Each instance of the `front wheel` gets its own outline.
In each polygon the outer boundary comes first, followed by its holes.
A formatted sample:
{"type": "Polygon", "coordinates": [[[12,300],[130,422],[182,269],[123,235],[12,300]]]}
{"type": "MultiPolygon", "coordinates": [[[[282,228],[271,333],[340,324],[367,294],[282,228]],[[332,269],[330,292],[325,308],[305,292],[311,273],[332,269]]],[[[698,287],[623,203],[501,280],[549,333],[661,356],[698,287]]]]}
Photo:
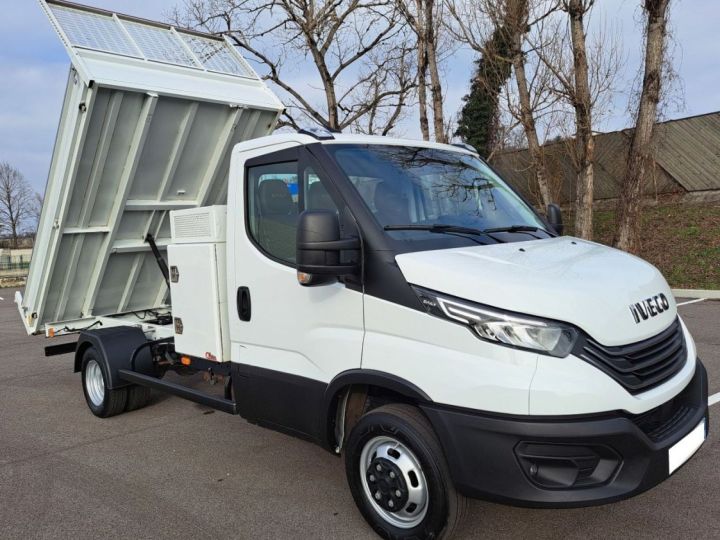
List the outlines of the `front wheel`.
{"type": "Polygon", "coordinates": [[[361,418],[351,432],[346,448],[345,460],[348,482],[355,502],[368,523],[384,538],[400,539],[449,538],[461,520],[466,504],[465,498],[457,493],[452,483],[440,444],[428,421],[417,408],[402,404],[391,404],[370,411],[361,418]]]}

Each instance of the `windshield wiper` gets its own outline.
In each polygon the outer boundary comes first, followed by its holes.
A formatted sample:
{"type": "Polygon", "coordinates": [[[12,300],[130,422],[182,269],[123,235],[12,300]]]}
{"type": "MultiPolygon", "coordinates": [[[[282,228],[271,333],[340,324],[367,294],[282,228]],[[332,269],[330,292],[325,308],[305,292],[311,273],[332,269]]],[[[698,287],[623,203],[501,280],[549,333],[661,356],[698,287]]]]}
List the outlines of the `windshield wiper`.
{"type": "MultiPolygon", "coordinates": [[[[524,232],[528,233],[540,231],[544,232],[552,236],[554,236],[545,229],[540,227],[528,225],[513,225],[505,227],[500,227],[484,229],[484,232],[489,233],[510,232],[508,233],[520,232],[524,232]]],[[[540,239],[541,237],[536,236],[531,234],[530,236],[540,239]]]]}
{"type": "Polygon", "coordinates": [[[547,232],[546,230],[540,227],[528,225],[511,225],[511,226],[483,229],[483,232],[487,232],[491,233],[496,232],[529,232],[540,231],[547,232]]]}
{"type": "Polygon", "coordinates": [[[426,231],[434,233],[461,234],[483,235],[487,236],[500,243],[505,243],[492,234],[494,233],[509,232],[507,233],[522,232],[527,233],[534,238],[541,239],[541,237],[531,234],[532,232],[541,231],[551,236],[555,236],[544,228],[528,225],[514,225],[503,227],[480,229],[468,227],[445,224],[405,224],[401,225],[388,225],[383,228],[388,231],[399,230],[415,230],[426,231]]]}
{"type": "MultiPolygon", "coordinates": [[[[461,234],[480,235],[487,236],[497,242],[503,242],[488,232],[480,229],[446,224],[405,224],[403,225],[388,225],[384,226],[384,230],[389,231],[417,230],[422,231],[427,231],[433,233],[456,234],[461,234]]],[[[478,243],[484,244],[476,240],[472,239],[478,243]]]]}

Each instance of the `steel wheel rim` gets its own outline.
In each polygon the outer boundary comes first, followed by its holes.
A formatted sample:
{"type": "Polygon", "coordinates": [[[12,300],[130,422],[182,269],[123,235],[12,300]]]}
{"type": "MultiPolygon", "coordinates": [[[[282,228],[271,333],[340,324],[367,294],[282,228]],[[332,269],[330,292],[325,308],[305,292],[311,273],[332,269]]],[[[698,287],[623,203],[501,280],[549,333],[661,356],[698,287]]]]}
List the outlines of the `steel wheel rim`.
{"type": "Polygon", "coordinates": [[[409,529],[415,527],[421,523],[427,513],[428,505],[428,486],[418,458],[408,447],[393,437],[379,436],[368,441],[363,448],[360,458],[360,476],[365,496],[377,514],[385,521],[398,528],[409,529]],[[407,500],[399,509],[391,511],[378,504],[376,499],[378,490],[373,490],[368,480],[371,466],[378,458],[388,460],[400,471],[407,488],[407,500]]]}
{"type": "Polygon", "coordinates": [[[103,373],[98,363],[94,360],[90,360],[86,366],[85,383],[87,394],[91,402],[96,406],[101,406],[104,400],[105,388],[103,373]]]}

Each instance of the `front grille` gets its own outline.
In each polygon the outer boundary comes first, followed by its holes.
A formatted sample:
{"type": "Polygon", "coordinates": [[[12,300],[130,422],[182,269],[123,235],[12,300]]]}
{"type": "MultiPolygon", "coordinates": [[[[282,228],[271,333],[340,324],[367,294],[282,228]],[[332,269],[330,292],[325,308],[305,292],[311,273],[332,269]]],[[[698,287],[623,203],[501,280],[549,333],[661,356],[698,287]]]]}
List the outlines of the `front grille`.
{"type": "Polygon", "coordinates": [[[695,376],[685,389],[668,401],[642,414],[631,416],[633,422],[652,440],[656,442],[663,441],[687,426],[690,419],[696,415],[698,408],[706,406],[706,393],[697,382],[703,369],[702,365],[698,362],[695,376]]]}
{"type": "Polygon", "coordinates": [[[672,434],[685,424],[685,420],[695,413],[696,408],[686,405],[682,405],[664,419],[662,411],[653,411],[645,417],[636,420],[636,424],[646,433],[648,437],[654,441],[660,441],[672,434]]]}
{"type": "Polygon", "coordinates": [[[685,341],[680,321],[676,318],[670,327],[655,336],[639,342],[627,345],[610,347],[601,345],[588,336],[578,343],[577,355],[600,369],[617,381],[631,393],[636,394],[661,384],[676,374],[684,365],[687,354],[685,341]]]}

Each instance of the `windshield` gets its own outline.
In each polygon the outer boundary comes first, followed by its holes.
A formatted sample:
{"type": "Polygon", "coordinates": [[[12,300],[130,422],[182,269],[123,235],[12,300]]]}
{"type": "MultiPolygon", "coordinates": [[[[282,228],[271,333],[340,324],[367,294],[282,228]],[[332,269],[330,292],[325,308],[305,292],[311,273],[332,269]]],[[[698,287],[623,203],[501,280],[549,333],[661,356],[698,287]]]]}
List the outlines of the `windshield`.
{"type": "Polygon", "coordinates": [[[392,235],[399,238],[430,231],[417,231],[425,225],[443,225],[483,230],[523,227],[544,229],[545,225],[529,207],[480,159],[471,155],[447,150],[385,145],[361,145],[329,144],[325,147],[332,155],[358,191],[381,225],[392,235]],[[406,225],[415,226],[415,230],[392,230],[406,225]]]}

